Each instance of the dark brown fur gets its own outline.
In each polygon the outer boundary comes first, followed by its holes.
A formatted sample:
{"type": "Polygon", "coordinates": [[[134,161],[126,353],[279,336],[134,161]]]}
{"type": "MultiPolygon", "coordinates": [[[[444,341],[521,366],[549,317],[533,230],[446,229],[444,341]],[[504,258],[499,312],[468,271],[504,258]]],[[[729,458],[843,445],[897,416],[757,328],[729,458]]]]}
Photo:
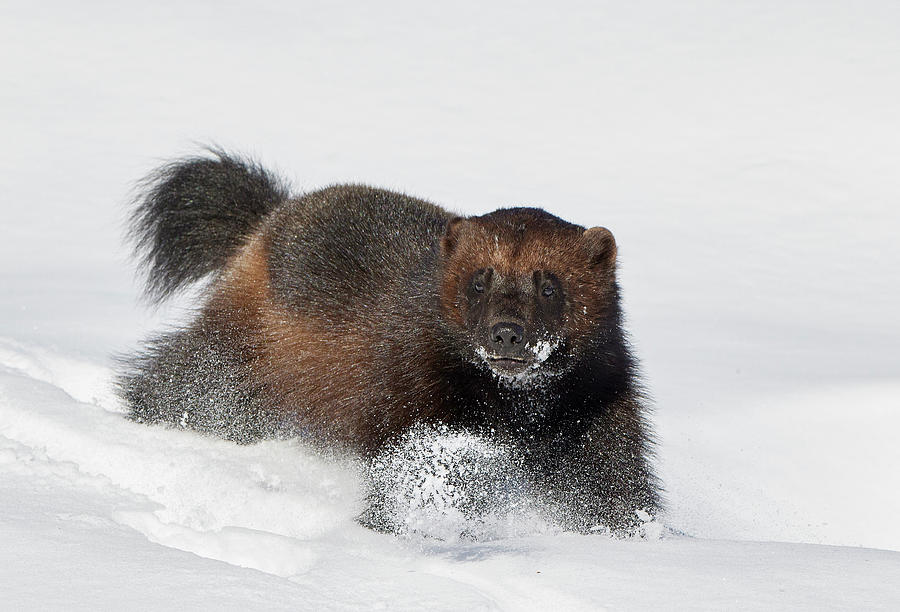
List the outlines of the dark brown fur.
{"type": "MultiPolygon", "coordinates": [[[[555,503],[570,510],[570,527],[585,530],[599,522],[618,530],[637,525],[636,510],[656,510],[660,499],[648,462],[650,445],[633,361],[624,338],[615,273],[616,244],[608,230],[571,225],[538,209],[509,209],[470,219],[457,218],[432,204],[403,195],[361,186],[337,186],[269,206],[256,221],[241,216],[242,239],[212,282],[202,312],[188,328],[159,337],[130,362],[120,386],[136,420],[180,424],[246,442],[270,435],[298,435],[372,456],[419,421],[474,429],[515,445],[526,458],[530,472],[555,503]],[[536,360],[525,367],[518,361],[498,361],[524,370],[524,376],[508,376],[485,355],[492,350],[490,325],[507,320],[521,322],[536,360]],[[555,348],[542,363],[536,346],[551,341],[555,348]],[[489,286],[473,293],[472,281],[483,277],[489,286]],[[556,288],[546,297],[541,293],[548,284],[556,288]]],[[[180,180],[191,181],[190,160],[178,167],[180,180]]],[[[178,184],[164,186],[166,194],[179,194],[178,184]]],[[[214,201],[196,204],[216,214],[214,201]]],[[[228,157],[228,173],[240,163],[228,157]]],[[[151,279],[166,272],[150,268],[151,279]]],[[[144,231],[154,226],[144,218],[144,231]]]]}

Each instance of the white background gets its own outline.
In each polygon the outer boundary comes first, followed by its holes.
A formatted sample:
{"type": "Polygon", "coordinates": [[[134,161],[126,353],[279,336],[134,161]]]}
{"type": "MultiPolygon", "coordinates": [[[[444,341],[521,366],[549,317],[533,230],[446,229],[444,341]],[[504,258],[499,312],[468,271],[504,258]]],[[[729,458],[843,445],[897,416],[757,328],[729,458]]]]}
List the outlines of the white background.
{"type": "Polygon", "coordinates": [[[900,547],[900,411],[900,244],[900,4],[893,2],[689,2],[567,2],[540,9],[526,3],[311,3],[305,2],[1,3],[0,38],[0,606],[5,608],[202,607],[595,609],[900,607],[900,547]],[[353,470],[292,443],[240,448],[193,434],[139,427],[125,421],[109,389],[113,352],[128,351],[149,331],[185,317],[189,299],[154,313],[142,307],[122,234],[133,183],[161,162],[211,143],[251,155],[289,178],[298,192],[337,182],[364,182],[413,193],[469,215],[515,204],[539,205],[575,223],[609,226],[617,237],[628,324],[655,404],[659,471],[667,486],[668,526],[686,536],[628,543],[568,534],[545,534],[480,543],[412,541],[369,533],[352,522],[360,503],[353,470]]]}

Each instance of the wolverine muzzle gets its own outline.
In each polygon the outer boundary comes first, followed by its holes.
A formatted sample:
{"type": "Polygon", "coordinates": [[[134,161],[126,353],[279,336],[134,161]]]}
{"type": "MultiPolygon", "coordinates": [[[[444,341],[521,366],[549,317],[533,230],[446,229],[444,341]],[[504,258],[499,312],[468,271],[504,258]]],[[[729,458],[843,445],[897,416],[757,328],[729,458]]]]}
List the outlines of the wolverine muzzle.
{"type": "Polygon", "coordinates": [[[522,325],[511,322],[501,322],[496,324],[491,328],[490,337],[490,347],[493,353],[504,358],[521,358],[524,351],[525,343],[525,331],[522,325]]]}

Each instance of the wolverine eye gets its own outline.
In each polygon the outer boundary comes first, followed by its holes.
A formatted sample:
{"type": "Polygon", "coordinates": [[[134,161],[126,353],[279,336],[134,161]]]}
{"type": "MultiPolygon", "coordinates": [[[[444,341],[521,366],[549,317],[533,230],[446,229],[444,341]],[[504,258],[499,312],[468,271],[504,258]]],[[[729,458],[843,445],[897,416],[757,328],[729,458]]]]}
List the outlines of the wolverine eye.
{"type": "Polygon", "coordinates": [[[544,297],[548,297],[552,296],[555,292],[555,290],[554,286],[550,285],[545,285],[541,292],[544,297]]]}
{"type": "Polygon", "coordinates": [[[490,268],[485,269],[481,269],[474,273],[471,280],[471,287],[474,292],[480,294],[485,292],[486,286],[490,281],[493,270],[490,268]]]}

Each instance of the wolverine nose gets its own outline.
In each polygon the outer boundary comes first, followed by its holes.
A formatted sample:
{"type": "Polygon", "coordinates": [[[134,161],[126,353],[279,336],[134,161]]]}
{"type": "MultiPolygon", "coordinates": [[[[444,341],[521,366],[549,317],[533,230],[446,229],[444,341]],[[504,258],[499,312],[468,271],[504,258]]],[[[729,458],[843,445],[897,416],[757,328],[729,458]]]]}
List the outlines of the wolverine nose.
{"type": "Polygon", "coordinates": [[[521,347],[515,346],[523,343],[525,331],[522,326],[511,322],[501,322],[493,326],[491,330],[491,338],[497,349],[508,351],[516,349],[521,347]]]}

